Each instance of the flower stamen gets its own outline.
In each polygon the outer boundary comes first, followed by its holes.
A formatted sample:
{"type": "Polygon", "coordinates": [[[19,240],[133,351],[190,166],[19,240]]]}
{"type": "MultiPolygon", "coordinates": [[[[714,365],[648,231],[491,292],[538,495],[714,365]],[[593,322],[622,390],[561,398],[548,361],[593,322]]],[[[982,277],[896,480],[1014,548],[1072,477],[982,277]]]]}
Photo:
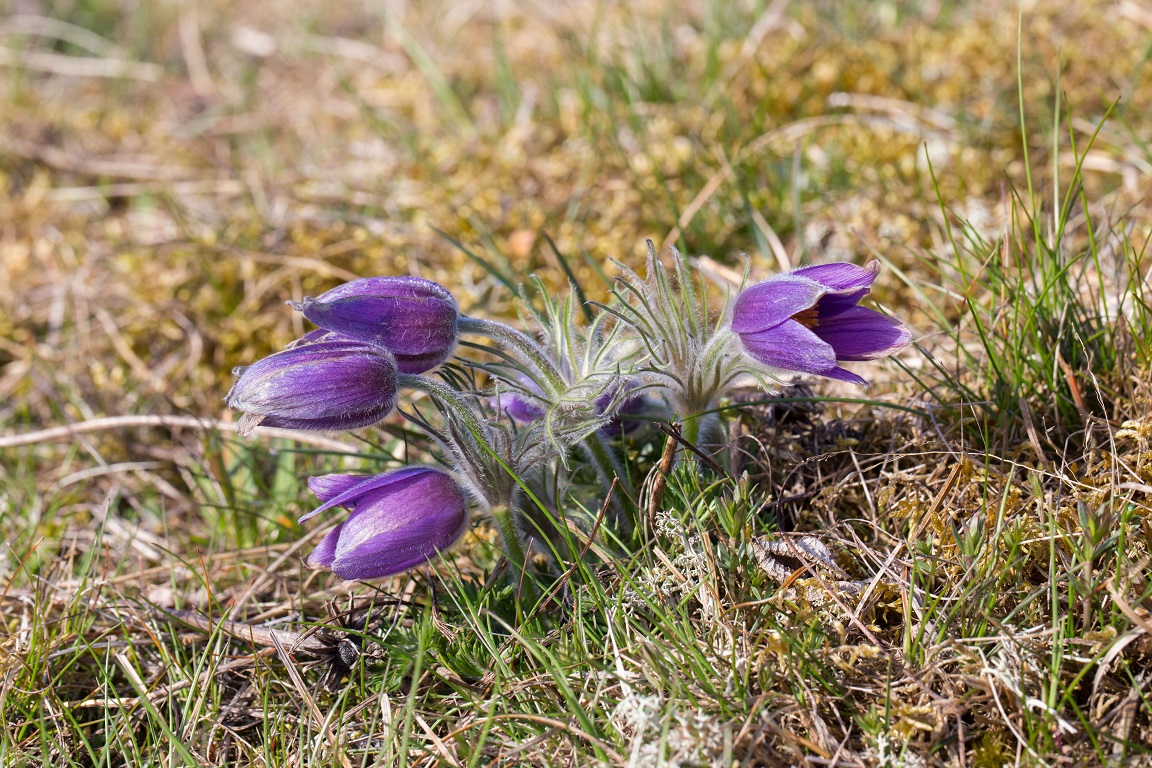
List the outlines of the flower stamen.
{"type": "Polygon", "coordinates": [[[815,329],[819,326],[817,308],[813,306],[791,316],[791,319],[810,329],[815,329]]]}

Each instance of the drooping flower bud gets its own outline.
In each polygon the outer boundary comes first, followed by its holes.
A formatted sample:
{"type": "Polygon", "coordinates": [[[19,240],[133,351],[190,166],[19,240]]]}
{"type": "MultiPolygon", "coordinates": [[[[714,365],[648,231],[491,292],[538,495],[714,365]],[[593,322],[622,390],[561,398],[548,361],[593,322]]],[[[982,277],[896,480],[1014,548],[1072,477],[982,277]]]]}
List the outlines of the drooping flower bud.
{"type": "Polygon", "coordinates": [[[239,378],[225,399],[230,408],[245,412],[245,431],[258,425],[303,430],[350,430],[377,423],[393,410],[397,396],[397,375],[395,359],[386,350],[359,342],[327,341],[290,348],[235,371],[239,378]]]}
{"type": "Polygon", "coordinates": [[[344,506],[353,510],[348,518],[326,535],[308,558],[308,565],[330,570],[345,580],[378,579],[399,573],[431,560],[449,548],[465,530],[467,522],[467,503],[464,493],[448,474],[431,468],[408,467],[371,477],[331,475],[310,479],[309,484],[324,503],[301,520],[334,506],[344,506]]]}
{"type": "MultiPolygon", "coordinates": [[[[606,437],[617,437],[631,432],[640,426],[641,420],[634,418],[629,418],[641,413],[645,407],[645,397],[638,393],[628,397],[621,402],[612,417],[599,431],[606,437]]],[[[597,409],[602,413],[606,411],[615,395],[615,392],[606,392],[596,399],[597,409]]]]}
{"type": "Polygon", "coordinates": [[[864,379],[840,366],[841,362],[879,359],[899,351],[911,341],[911,332],[898,321],[856,304],[868,291],[879,270],[877,265],[866,268],[846,263],[833,263],[802,268],[776,276],[747,288],[736,300],[732,314],[731,328],[739,337],[746,352],[760,363],[775,369],[816,374],[861,385],[868,383],[864,379]]]}
{"type": "Polygon", "coordinates": [[[521,375],[516,377],[523,387],[524,391],[511,390],[502,392],[492,399],[491,404],[496,410],[504,413],[514,421],[524,425],[542,418],[545,414],[545,406],[540,400],[532,398],[532,393],[544,397],[540,386],[526,376],[521,375]]]}
{"type": "Polygon", "coordinates": [[[400,373],[419,374],[432,369],[450,357],[456,347],[458,307],[451,293],[435,282],[410,276],[388,276],[357,279],[334,288],[315,298],[307,297],[301,304],[292,304],[310,321],[326,331],[384,347],[394,354],[400,373]]]}

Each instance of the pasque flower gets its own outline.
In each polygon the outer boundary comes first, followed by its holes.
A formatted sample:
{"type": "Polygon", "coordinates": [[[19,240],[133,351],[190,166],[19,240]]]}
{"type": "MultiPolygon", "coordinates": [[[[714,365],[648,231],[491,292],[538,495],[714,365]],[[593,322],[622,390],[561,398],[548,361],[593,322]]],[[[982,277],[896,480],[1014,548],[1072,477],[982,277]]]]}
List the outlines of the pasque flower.
{"type": "Polygon", "coordinates": [[[306,560],[313,567],[327,569],[346,580],[378,579],[399,573],[435,558],[453,544],[464,531],[467,523],[467,501],[463,492],[446,472],[424,467],[408,467],[370,477],[347,475],[330,475],[309,479],[309,485],[323,503],[301,520],[335,506],[351,508],[350,516],[326,535],[306,560]]]}
{"type": "Polygon", "coordinates": [[[859,300],[868,293],[878,271],[878,264],[862,267],[845,262],[806,267],[776,276],[747,288],[737,298],[732,312],[731,329],[736,333],[749,356],[772,369],[816,374],[861,385],[868,383],[863,378],[841,367],[841,362],[873,360],[893,354],[911,342],[911,332],[899,322],[870,309],[858,306],[859,300]]]}
{"type": "Polygon", "coordinates": [[[395,359],[387,350],[361,342],[346,340],[342,341],[323,341],[290,348],[234,371],[239,377],[226,398],[226,403],[232,408],[246,413],[243,423],[247,430],[258,425],[305,430],[350,430],[374,424],[389,414],[395,406],[397,395],[397,373],[395,359]]]}
{"type": "Polygon", "coordinates": [[[310,321],[326,331],[350,338],[382,346],[394,354],[400,373],[418,374],[432,369],[451,356],[458,342],[458,306],[452,294],[438,283],[410,276],[359,278],[334,288],[315,298],[307,297],[302,303],[292,304],[310,321]]]}
{"type": "Polygon", "coordinates": [[[381,579],[433,560],[454,544],[467,528],[470,503],[496,525],[521,600],[536,601],[527,534],[558,543],[553,511],[592,500],[612,510],[616,539],[628,543],[635,521],[623,499],[635,497],[624,462],[632,458],[612,446],[611,439],[637,425],[626,417],[644,409],[645,397],[662,398],[690,444],[720,447],[726,434],[718,416],[722,399],[741,381],[753,378],[771,391],[773,375],[807,372],[864,384],[841,364],[884,357],[910,343],[910,331],[898,322],[860,305],[878,269],[838,263],[799,269],[749,287],[719,312],[709,306],[713,292],[676,250],[668,269],[650,243],[645,277],[623,267],[609,306],[592,304],[574,287],[566,298],[556,300],[540,282],[523,309],[537,322],[535,334],[492,320],[461,316],[454,296],[437,283],[413,277],[360,278],[292,306],[318,327],[289,348],[241,369],[226,402],[243,413],[241,432],[259,425],[310,430],[348,430],[373,425],[394,410],[400,388],[422,393],[428,398],[404,415],[435,443],[448,468],[408,467],[370,476],[332,474],[308,480],[321,503],[301,520],[340,506],[348,512],[309,554],[308,563],[349,580],[381,579]],[[488,408],[475,389],[476,377],[445,370],[439,377],[421,376],[452,356],[462,333],[486,337],[496,346],[468,345],[488,353],[464,372],[490,376],[500,396],[488,408]],[[607,497],[583,498],[597,477],[607,497]],[[611,493],[619,479],[622,493],[611,493]]]}

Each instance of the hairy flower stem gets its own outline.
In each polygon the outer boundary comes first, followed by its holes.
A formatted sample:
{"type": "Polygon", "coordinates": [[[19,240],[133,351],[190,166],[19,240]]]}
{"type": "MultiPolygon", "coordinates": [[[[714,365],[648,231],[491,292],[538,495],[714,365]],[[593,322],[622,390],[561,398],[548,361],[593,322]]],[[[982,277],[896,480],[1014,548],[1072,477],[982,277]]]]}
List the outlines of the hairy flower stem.
{"type": "Polygon", "coordinates": [[[684,441],[692,445],[697,445],[700,437],[702,424],[705,417],[701,416],[690,416],[682,419],[681,435],[684,441]]]}
{"type": "MultiPolygon", "coordinates": [[[[526,604],[534,605],[537,598],[535,585],[531,578],[525,553],[513,516],[514,512],[507,505],[497,505],[490,510],[501,537],[504,552],[517,578],[519,595],[526,604]]],[[[441,400],[453,409],[476,440],[487,446],[487,450],[492,450],[487,437],[487,430],[477,417],[470,403],[457,391],[433,379],[420,376],[400,374],[397,378],[401,387],[421,391],[441,400]]]]}
{"type": "Polygon", "coordinates": [[[508,507],[494,507],[490,512],[502,539],[504,553],[511,566],[516,577],[518,594],[523,604],[534,606],[537,600],[537,592],[529,570],[528,562],[513,515],[513,511],[508,507]]]}
{"type": "Polygon", "coordinates": [[[566,385],[560,372],[544,350],[525,333],[499,322],[462,316],[458,321],[457,326],[460,332],[486,336],[499,342],[518,353],[535,367],[545,379],[547,386],[555,392],[564,392],[566,385]]]}
{"type": "MultiPolygon", "coordinates": [[[[693,446],[707,454],[715,456],[718,448],[726,441],[722,430],[720,421],[716,414],[705,413],[705,414],[687,417],[682,421],[681,437],[685,443],[693,446]]],[[[695,453],[683,448],[678,454],[678,462],[689,461],[702,470],[706,464],[695,453]]]]}
{"type": "Polygon", "coordinates": [[[477,440],[488,444],[487,429],[477,417],[471,404],[456,390],[434,379],[422,376],[406,374],[397,374],[397,382],[399,387],[421,391],[434,397],[438,398],[450,406],[477,440]]]}

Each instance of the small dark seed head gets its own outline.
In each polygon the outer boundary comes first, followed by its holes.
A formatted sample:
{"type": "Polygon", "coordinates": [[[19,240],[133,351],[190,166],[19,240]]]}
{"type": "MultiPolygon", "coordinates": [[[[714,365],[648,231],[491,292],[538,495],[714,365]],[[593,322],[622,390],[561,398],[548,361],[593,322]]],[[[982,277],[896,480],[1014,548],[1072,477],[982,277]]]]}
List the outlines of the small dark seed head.
{"type": "Polygon", "coordinates": [[[361,652],[358,644],[346,637],[340,641],[337,650],[338,658],[341,664],[350,670],[359,659],[361,652]]]}

